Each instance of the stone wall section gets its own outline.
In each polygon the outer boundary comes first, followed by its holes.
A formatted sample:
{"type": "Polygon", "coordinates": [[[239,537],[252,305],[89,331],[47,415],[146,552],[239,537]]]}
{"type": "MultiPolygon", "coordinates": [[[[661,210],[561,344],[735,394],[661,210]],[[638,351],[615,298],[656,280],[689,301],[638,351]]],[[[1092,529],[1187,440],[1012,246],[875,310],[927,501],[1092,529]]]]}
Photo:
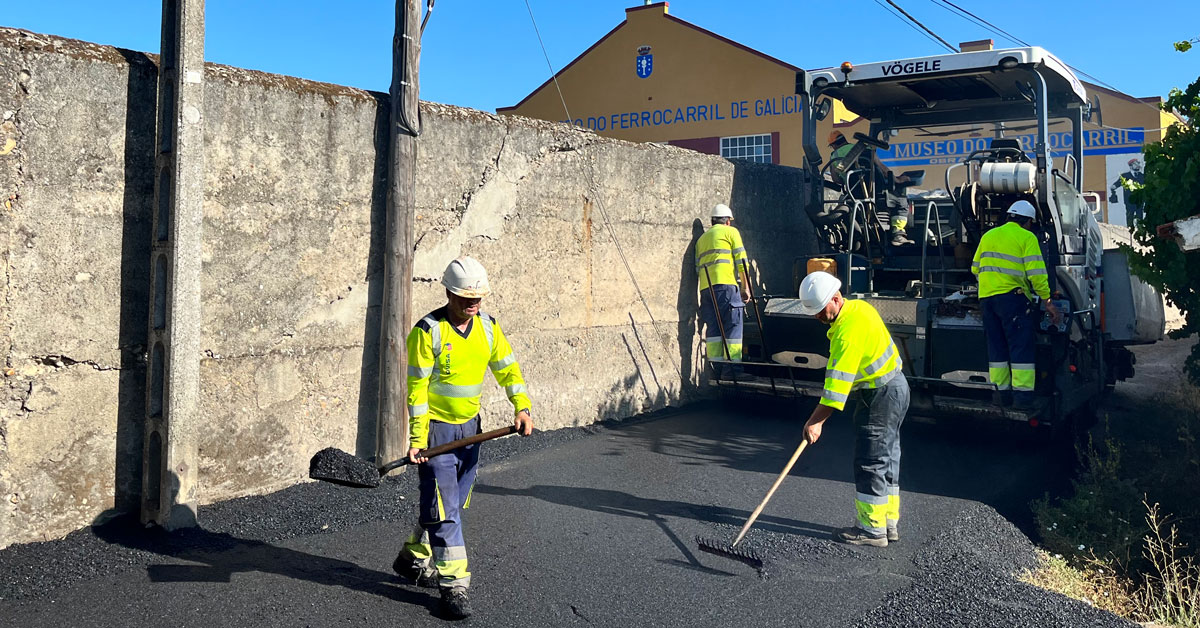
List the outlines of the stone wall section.
{"type": "MultiPolygon", "coordinates": [[[[483,302],[509,336],[527,377],[539,429],[575,426],[676,405],[704,396],[692,246],[715,202],[732,204],[762,287],[775,294],[790,291],[792,259],[814,247],[814,234],[800,206],[805,182],[800,170],[738,163],[677,148],[607,139],[562,125],[423,102],[418,179],[413,320],[445,303],[439,275],[451,258],[465,254],[479,258],[489,270],[495,294],[483,302]]],[[[0,27],[0,342],[6,350],[0,404],[0,545],[54,538],[137,505],[140,490],[156,72],[153,56],[0,27]]],[[[272,491],[305,480],[310,455],[326,445],[369,455],[374,447],[385,184],[387,95],[209,64],[206,79],[206,178],[203,275],[202,436],[200,481],[203,503],[272,491]]],[[[482,404],[485,430],[510,421],[511,407],[498,388],[488,387],[482,404]]]]}

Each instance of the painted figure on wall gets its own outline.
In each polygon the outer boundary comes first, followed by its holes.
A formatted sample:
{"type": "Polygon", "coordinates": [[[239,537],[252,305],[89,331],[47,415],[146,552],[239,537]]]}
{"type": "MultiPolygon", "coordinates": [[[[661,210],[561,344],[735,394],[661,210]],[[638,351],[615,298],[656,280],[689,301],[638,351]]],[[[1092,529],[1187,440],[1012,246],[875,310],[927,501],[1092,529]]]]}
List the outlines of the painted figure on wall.
{"type": "Polygon", "coordinates": [[[1140,184],[1144,182],[1143,163],[1140,156],[1136,156],[1127,160],[1128,170],[1122,173],[1113,180],[1110,185],[1109,203],[1111,209],[1113,204],[1120,203],[1124,206],[1126,217],[1126,225],[1131,227],[1135,224],[1135,220],[1141,219],[1145,213],[1142,205],[1131,202],[1130,191],[1122,185],[1122,180],[1126,180],[1140,184]],[[1118,189],[1120,193],[1120,199],[1118,202],[1118,189]]]}

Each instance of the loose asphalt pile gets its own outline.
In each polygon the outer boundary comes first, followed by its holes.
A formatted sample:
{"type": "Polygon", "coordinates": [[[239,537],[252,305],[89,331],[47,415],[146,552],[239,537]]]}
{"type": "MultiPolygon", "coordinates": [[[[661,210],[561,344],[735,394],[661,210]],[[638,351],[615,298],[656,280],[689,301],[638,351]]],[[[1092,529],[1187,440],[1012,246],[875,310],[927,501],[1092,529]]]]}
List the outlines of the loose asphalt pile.
{"type": "MultiPolygon", "coordinates": [[[[839,565],[838,570],[846,570],[848,562],[863,562],[888,561],[890,557],[874,548],[863,548],[834,542],[828,539],[792,533],[781,533],[752,527],[737,548],[742,551],[752,553],[763,560],[763,566],[757,570],[760,577],[765,579],[791,572],[811,573],[816,572],[828,573],[831,565],[839,565]]],[[[715,541],[733,542],[740,530],[740,526],[719,523],[710,525],[711,533],[706,533],[706,537],[715,541]]]]}
{"type": "Polygon", "coordinates": [[[862,628],[929,626],[983,628],[995,626],[1084,627],[1128,627],[1137,625],[1085,603],[1020,582],[1016,577],[1022,572],[1036,567],[1038,562],[1033,546],[1026,536],[989,506],[980,504],[969,508],[947,529],[927,542],[912,558],[917,570],[911,587],[893,593],[857,623],[862,628]]]}
{"type": "Polygon", "coordinates": [[[376,488],[382,480],[378,469],[374,463],[335,448],[329,447],[319,451],[310,459],[309,478],[325,481],[344,486],[360,488],[376,488]]]}
{"type": "MultiPolygon", "coordinates": [[[[413,470],[387,475],[376,489],[348,488],[321,482],[302,483],[268,495],[235,499],[201,507],[198,514],[204,528],[181,530],[171,535],[155,527],[142,528],[135,514],[117,517],[101,525],[81,529],[58,541],[15,545],[0,551],[0,602],[44,598],[64,586],[162,562],[164,557],[183,557],[226,550],[253,542],[270,543],[302,536],[332,533],[375,521],[395,521],[398,526],[410,526],[416,519],[417,473],[413,470]]],[[[605,429],[607,424],[540,432],[529,438],[513,436],[490,441],[481,447],[481,474],[486,474],[489,465],[496,465],[514,455],[526,456],[605,429]]]]}

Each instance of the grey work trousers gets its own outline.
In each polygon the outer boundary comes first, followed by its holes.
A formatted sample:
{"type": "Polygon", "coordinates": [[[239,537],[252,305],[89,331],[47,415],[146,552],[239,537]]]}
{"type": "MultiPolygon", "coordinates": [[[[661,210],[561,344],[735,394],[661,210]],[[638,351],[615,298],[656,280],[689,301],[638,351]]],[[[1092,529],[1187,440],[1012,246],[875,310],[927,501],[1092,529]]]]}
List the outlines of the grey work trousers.
{"type": "Polygon", "coordinates": [[[910,388],[903,374],[898,372],[888,382],[878,388],[862,390],[854,415],[855,437],[854,471],[858,525],[871,534],[883,534],[885,520],[896,521],[899,517],[899,476],[901,452],[899,432],[908,410],[910,399],[910,388]]]}

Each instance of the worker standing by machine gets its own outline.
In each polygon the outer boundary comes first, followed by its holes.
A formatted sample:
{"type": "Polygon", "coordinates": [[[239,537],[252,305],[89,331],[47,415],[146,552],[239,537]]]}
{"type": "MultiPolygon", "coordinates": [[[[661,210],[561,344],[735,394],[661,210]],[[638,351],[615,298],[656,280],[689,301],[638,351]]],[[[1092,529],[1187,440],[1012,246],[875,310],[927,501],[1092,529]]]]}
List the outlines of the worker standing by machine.
{"type": "Polygon", "coordinates": [[[744,307],[749,297],[749,284],[746,276],[747,256],[740,233],[732,224],[733,218],[731,209],[726,204],[716,204],[711,212],[711,227],[697,240],[695,254],[700,294],[700,314],[705,326],[706,355],[713,364],[716,377],[720,379],[723,371],[731,378],[741,374],[741,369],[729,363],[722,369],[721,361],[734,363],[742,361],[744,307]]]}
{"type": "Polygon", "coordinates": [[[899,431],[909,407],[910,389],[902,370],[903,363],[889,331],[875,308],[864,300],[845,300],[840,291],[842,281],[823,270],[806,275],[799,289],[800,311],[829,326],[830,350],[822,397],[804,427],[806,439],[813,444],[820,438],[824,422],[837,410],[843,410],[852,392],[859,391],[860,401],[854,413],[855,439],[854,465],[856,525],[834,531],[832,539],[844,543],[882,547],[899,540],[898,524],[900,509],[899,480],[900,446],[899,431]]]}
{"type": "MultiPolygon", "coordinates": [[[[872,151],[869,163],[862,164],[864,168],[874,168],[877,179],[882,182],[883,196],[885,200],[889,219],[891,242],[893,246],[912,245],[913,241],[907,237],[906,227],[910,216],[907,195],[897,194],[893,188],[887,185],[890,180],[895,186],[902,187],[910,183],[910,179],[904,175],[892,176],[892,171],[883,164],[872,151]]],[[[828,144],[831,150],[829,161],[845,159],[853,147],[840,131],[832,131],[828,137],[828,144]]],[[[862,161],[868,161],[864,154],[862,161]]]]}
{"type": "Polygon", "coordinates": [[[1061,315],[1051,300],[1047,270],[1037,238],[1032,231],[1036,216],[1036,208],[1026,200],[1017,200],[1007,210],[1008,222],[986,232],[980,240],[971,269],[978,278],[980,306],[988,352],[989,380],[996,386],[999,405],[1008,405],[1010,393],[1012,405],[1017,409],[1028,410],[1034,406],[1035,371],[1034,296],[1038,297],[1056,325],[1061,315]]]}
{"type": "Polygon", "coordinates": [[[464,618],[472,614],[466,593],[471,579],[462,529],[462,513],[469,505],[479,457],[478,443],[432,458],[418,457],[421,450],[480,433],[479,407],[485,373],[489,368],[514,407],[517,432],[526,437],[532,433],[531,407],[520,367],[496,319],[480,311],[480,300],[491,292],[486,273],[479,261],[463,256],[450,263],[441,280],[446,289],[447,304],[422,318],[408,335],[408,406],[410,426],[409,460],[418,466],[420,499],[418,527],[407,540],[393,564],[394,571],[414,584],[440,587],[443,613],[453,618],[464,618]]]}

